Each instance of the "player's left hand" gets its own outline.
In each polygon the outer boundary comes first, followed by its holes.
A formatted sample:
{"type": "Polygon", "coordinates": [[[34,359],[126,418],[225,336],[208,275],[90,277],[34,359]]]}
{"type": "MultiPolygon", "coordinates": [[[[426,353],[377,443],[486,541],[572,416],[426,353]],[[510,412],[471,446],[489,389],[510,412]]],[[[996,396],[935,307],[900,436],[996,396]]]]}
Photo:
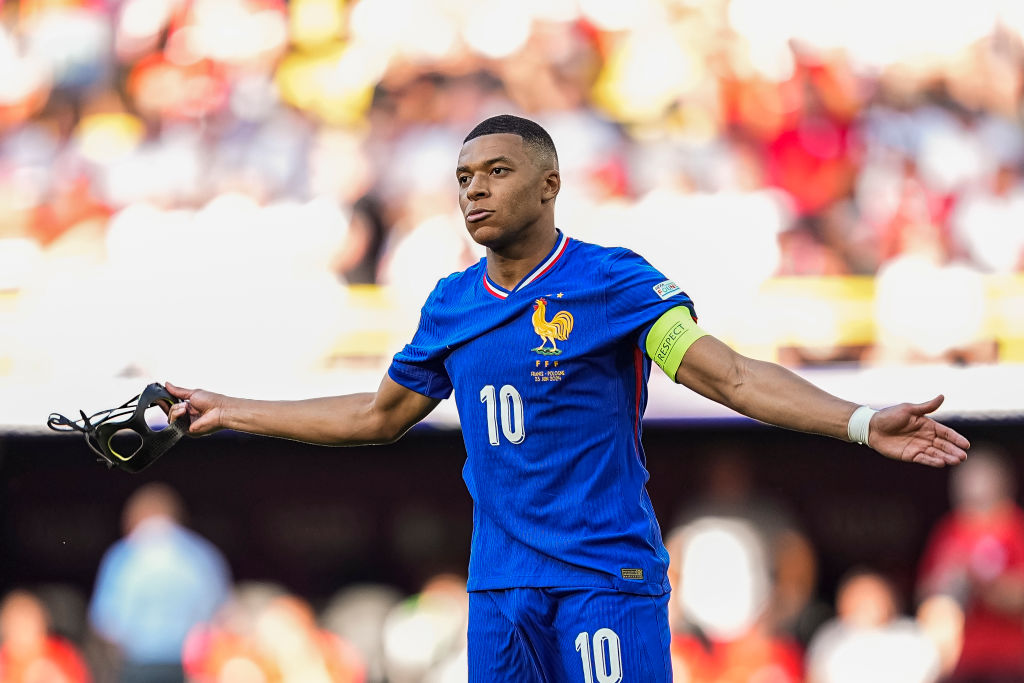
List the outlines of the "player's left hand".
{"type": "Polygon", "coordinates": [[[223,420],[228,397],[200,389],[188,389],[176,386],[169,382],[165,382],[164,386],[171,395],[181,400],[171,406],[167,414],[170,423],[187,414],[190,419],[188,434],[192,436],[204,436],[220,430],[224,428],[223,420]]]}
{"type": "Polygon", "coordinates": [[[927,402],[918,404],[902,403],[879,411],[872,416],[868,441],[871,447],[886,457],[905,462],[911,462],[936,467],[958,464],[967,458],[966,450],[970,447],[969,441],[957,432],[927,416],[942,404],[944,396],[940,395],[927,402]]]}

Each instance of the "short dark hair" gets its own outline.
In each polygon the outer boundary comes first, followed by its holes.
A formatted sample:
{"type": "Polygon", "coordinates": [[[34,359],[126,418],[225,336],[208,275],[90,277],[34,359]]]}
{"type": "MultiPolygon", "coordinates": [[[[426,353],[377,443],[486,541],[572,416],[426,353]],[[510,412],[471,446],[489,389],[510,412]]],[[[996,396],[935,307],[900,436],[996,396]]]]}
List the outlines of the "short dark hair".
{"type": "Polygon", "coordinates": [[[503,114],[488,118],[477,125],[464,139],[464,144],[474,139],[485,135],[498,134],[511,134],[519,136],[525,145],[532,147],[542,159],[550,160],[553,166],[557,166],[557,152],[552,139],[545,129],[534,121],[509,114],[503,114]]]}

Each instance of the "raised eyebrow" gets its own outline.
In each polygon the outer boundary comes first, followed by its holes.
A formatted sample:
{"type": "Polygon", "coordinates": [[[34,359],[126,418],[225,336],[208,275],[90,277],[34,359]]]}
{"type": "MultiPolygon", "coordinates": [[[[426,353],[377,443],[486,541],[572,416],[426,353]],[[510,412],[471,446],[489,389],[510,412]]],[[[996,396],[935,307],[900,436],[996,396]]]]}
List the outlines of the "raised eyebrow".
{"type": "MultiPolygon", "coordinates": [[[[500,163],[512,165],[514,164],[513,160],[506,156],[499,156],[494,158],[493,158],[486,161],[481,164],[482,167],[491,167],[500,163]]],[[[456,174],[470,171],[470,167],[465,165],[459,165],[456,170],[456,174]]]]}

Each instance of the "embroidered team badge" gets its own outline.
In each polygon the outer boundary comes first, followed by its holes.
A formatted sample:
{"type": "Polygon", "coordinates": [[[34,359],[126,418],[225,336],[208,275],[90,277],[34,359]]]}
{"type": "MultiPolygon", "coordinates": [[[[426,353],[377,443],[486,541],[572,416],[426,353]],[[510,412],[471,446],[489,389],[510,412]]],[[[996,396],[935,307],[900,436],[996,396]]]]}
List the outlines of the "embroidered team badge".
{"type": "Polygon", "coordinates": [[[557,348],[556,341],[566,341],[573,328],[574,321],[572,315],[567,311],[558,311],[548,322],[546,308],[548,302],[546,298],[535,299],[532,323],[535,331],[541,338],[541,345],[531,350],[542,355],[561,355],[561,350],[557,348]],[[549,341],[551,346],[547,347],[549,341]]]}

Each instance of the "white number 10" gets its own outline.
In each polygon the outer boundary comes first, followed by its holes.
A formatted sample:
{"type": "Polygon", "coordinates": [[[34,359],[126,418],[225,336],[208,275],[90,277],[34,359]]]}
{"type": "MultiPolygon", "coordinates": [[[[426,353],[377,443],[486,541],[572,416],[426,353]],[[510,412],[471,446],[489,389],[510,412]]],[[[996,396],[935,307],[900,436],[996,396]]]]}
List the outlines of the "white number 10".
{"type": "Polygon", "coordinates": [[[489,443],[494,446],[499,445],[498,426],[498,412],[500,412],[501,431],[507,440],[513,444],[520,444],[525,438],[524,414],[522,398],[516,389],[510,385],[503,385],[500,390],[500,398],[496,397],[495,386],[487,385],[480,390],[480,401],[486,404],[488,433],[489,443]]]}
{"type": "Polygon", "coordinates": [[[619,683],[623,678],[621,658],[621,648],[619,638],[615,632],[607,628],[601,628],[593,634],[593,661],[591,657],[590,634],[582,631],[577,637],[575,643],[577,651],[581,654],[584,676],[584,683],[594,683],[593,673],[596,673],[597,683],[619,683]]]}

